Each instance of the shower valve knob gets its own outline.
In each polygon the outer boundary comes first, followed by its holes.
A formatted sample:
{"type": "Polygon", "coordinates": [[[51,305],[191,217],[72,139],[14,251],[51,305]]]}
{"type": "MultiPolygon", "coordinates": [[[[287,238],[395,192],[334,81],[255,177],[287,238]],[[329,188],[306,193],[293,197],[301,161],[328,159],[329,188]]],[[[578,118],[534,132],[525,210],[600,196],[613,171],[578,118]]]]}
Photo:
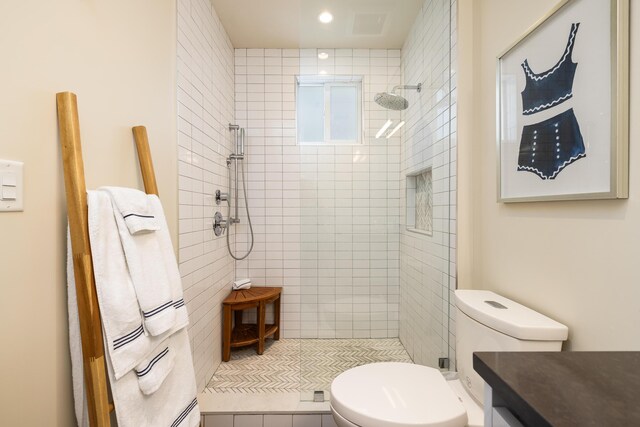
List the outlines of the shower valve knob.
{"type": "Polygon", "coordinates": [[[227,220],[224,220],[222,215],[219,211],[214,214],[214,222],[213,227],[215,236],[221,236],[225,231],[228,225],[228,224],[227,220]]]}
{"type": "Polygon", "coordinates": [[[220,204],[221,203],[219,202],[228,201],[228,193],[223,193],[219,190],[216,190],[215,194],[215,198],[216,204],[220,204]]]}

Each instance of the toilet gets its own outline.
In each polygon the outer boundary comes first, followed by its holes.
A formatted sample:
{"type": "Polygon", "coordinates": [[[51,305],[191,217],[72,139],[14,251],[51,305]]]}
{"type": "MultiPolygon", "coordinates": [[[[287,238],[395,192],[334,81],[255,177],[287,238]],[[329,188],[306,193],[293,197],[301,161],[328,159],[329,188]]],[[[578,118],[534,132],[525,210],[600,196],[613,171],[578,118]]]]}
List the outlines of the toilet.
{"type": "Polygon", "coordinates": [[[479,290],[456,290],[455,294],[456,312],[456,346],[458,379],[447,380],[439,370],[416,364],[389,362],[364,365],[347,370],[335,378],[331,385],[330,400],[331,411],[338,427],[483,427],[483,396],[484,382],[472,368],[472,354],[476,351],[560,351],[562,343],[568,336],[568,327],[515,302],[489,291],[479,290]]]}

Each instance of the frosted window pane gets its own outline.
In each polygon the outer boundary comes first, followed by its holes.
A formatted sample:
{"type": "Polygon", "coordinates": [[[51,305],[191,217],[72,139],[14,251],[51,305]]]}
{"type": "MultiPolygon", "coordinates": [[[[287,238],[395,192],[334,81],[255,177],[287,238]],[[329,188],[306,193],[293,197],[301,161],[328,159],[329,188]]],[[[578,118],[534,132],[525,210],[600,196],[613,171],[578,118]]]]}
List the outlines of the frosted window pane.
{"type": "Polygon", "coordinates": [[[300,142],[324,142],[324,88],[321,86],[298,86],[298,120],[297,124],[298,128],[298,137],[300,142]]]}
{"type": "Polygon", "coordinates": [[[357,122],[358,118],[357,101],[357,89],[353,86],[332,86],[330,89],[330,134],[332,140],[357,140],[357,122]]]}

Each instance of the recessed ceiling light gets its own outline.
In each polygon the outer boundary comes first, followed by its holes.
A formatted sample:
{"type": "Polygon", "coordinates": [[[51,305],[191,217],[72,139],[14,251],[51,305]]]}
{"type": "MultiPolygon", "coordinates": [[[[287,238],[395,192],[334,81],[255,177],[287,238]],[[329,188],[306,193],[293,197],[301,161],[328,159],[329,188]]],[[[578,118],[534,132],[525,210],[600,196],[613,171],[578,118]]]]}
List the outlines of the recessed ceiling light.
{"type": "Polygon", "coordinates": [[[318,58],[322,60],[328,59],[329,55],[327,52],[321,52],[318,54],[318,58]]]}
{"type": "Polygon", "coordinates": [[[327,73],[327,71],[326,70],[322,70],[318,73],[321,75],[326,75],[327,73]]]}
{"type": "Polygon", "coordinates": [[[325,24],[331,23],[333,19],[333,15],[329,12],[327,11],[323,11],[318,17],[319,21],[325,24]]]}

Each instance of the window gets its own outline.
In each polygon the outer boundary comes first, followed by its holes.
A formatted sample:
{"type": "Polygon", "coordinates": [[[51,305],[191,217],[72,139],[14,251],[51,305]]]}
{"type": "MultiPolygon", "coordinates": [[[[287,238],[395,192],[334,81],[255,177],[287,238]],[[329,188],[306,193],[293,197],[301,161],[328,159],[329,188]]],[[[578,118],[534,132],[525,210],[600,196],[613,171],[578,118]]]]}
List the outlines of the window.
{"type": "Polygon", "coordinates": [[[299,144],[356,144],[362,142],[362,78],[346,77],[326,77],[326,78],[299,76],[297,80],[297,135],[299,144]]]}

